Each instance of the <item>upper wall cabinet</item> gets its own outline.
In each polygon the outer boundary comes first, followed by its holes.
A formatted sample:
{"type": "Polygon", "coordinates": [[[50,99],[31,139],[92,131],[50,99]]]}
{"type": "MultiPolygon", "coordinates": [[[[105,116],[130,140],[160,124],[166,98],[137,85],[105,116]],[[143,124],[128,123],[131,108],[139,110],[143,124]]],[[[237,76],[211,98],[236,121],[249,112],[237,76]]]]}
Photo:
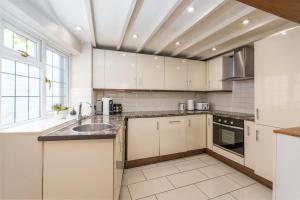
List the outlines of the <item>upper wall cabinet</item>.
{"type": "Polygon", "coordinates": [[[107,51],[109,50],[105,51],[105,88],[112,89],[137,89],[136,66],[136,55],[135,53],[131,53],[114,51],[107,51]]]}
{"type": "Polygon", "coordinates": [[[220,56],[220,57],[215,58],[207,61],[207,89],[210,90],[232,90],[232,81],[223,81],[224,66],[230,61],[227,60],[231,58],[229,58],[224,56],[220,56]]]}
{"type": "Polygon", "coordinates": [[[188,68],[187,61],[184,59],[173,58],[169,57],[165,57],[165,89],[170,90],[187,90],[188,88],[188,83],[187,78],[188,68]]]}
{"type": "Polygon", "coordinates": [[[158,56],[147,55],[141,54],[137,54],[137,89],[155,89],[159,90],[163,89],[164,85],[164,57],[158,56]]]}
{"type": "Polygon", "coordinates": [[[256,118],[256,123],[271,126],[284,128],[289,127],[299,126],[300,122],[300,103],[300,61],[299,57],[300,47],[300,28],[287,31],[287,35],[280,34],[274,35],[255,43],[255,96],[256,118]]]}
{"type": "Polygon", "coordinates": [[[98,49],[93,49],[93,88],[103,88],[105,87],[104,78],[105,78],[104,73],[105,72],[104,67],[105,69],[104,60],[104,50],[98,49]]]}
{"type": "Polygon", "coordinates": [[[188,86],[188,90],[194,90],[192,91],[203,90],[201,91],[206,90],[206,66],[205,62],[201,61],[191,60],[189,60],[187,61],[188,65],[188,86]]]}

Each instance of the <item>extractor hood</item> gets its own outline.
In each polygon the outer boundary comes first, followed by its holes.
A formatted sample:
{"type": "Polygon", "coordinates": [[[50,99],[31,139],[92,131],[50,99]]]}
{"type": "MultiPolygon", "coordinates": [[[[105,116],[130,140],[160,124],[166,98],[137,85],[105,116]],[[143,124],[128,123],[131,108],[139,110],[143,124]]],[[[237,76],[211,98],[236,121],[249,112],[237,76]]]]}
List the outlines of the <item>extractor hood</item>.
{"type": "Polygon", "coordinates": [[[254,79],[254,48],[250,46],[246,46],[248,47],[242,47],[234,50],[233,61],[233,67],[232,72],[230,77],[226,78],[226,80],[243,80],[254,79]]]}

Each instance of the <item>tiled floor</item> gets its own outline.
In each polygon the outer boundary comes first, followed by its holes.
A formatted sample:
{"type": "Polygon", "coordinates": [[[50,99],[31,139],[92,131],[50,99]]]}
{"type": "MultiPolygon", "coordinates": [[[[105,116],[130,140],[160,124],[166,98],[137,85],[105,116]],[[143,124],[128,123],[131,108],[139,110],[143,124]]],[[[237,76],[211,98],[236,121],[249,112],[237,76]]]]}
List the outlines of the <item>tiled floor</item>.
{"type": "Polygon", "coordinates": [[[219,161],[205,154],[154,164],[126,170],[123,177],[123,184],[120,197],[120,200],[205,200],[209,199],[216,200],[272,200],[272,191],[261,184],[219,161]]]}

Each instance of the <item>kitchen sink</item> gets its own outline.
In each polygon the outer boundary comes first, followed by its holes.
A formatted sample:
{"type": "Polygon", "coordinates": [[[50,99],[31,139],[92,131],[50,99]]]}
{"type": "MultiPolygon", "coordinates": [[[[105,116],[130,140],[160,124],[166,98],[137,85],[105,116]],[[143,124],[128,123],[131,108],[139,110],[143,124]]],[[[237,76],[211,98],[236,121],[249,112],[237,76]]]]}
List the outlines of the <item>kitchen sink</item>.
{"type": "Polygon", "coordinates": [[[81,125],[74,127],[72,130],[76,132],[97,132],[105,130],[114,128],[114,126],[110,124],[102,123],[92,123],[94,124],[89,124],[81,125]]]}

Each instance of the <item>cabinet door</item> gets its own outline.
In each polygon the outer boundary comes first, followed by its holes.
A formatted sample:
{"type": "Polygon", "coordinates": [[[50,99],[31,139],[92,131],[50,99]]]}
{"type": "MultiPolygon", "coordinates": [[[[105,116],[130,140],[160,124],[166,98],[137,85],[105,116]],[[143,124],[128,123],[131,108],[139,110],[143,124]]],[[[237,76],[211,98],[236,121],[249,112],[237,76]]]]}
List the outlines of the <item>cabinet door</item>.
{"type": "Polygon", "coordinates": [[[213,59],[212,59],[207,62],[207,85],[209,90],[222,90],[223,88],[222,77],[223,79],[223,68],[222,70],[223,64],[223,57],[218,57],[213,59]]]}
{"type": "Polygon", "coordinates": [[[185,117],[167,117],[165,118],[160,118],[160,155],[165,155],[177,153],[181,152],[185,152],[187,150],[186,145],[186,122],[185,117]]]}
{"type": "Polygon", "coordinates": [[[269,127],[260,125],[256,125],[255,140],[255,152],[254,167],[255,173],[271,181],[273,180],[273,145],[275,141],[275,134],[273,133],[274,127],[269,127]]]}
{"type": "Polygon", "coordinates": [[[162,90],[164,86],[164,58],[165,57],[148,55],[138,54],[137,57],[137,88],[140,89],[157,89],[162,90]]]}
{"type": "Polygon", "coordinates": [[[300,97],[299,93],[300,89],[300,61],[299,57],[300,47],[300,27],[292,30],[288,31],[286,35],[278,34],[259,41],[255,43],[255,96],[256,118],[256,123],[264,125],[279,127],[284,128],[298,126],[300,122],[300,110],[299,101],[300,97]]]}
{"type": "Polygon", "coordinates": [[[121,52],[113,51],[105,51],[105,88],[114,89],[136,89],[136,54],[134,53],[121,52]]]}
{"type": "Polygon", "coordinates": [[[128,144],[127,148],[128,152],[127,159],[130,160],[135,160],[139,159],[152,157],[159,156],[159,128],[158,119],[160,118],[138,118],[136,119],[129,119],[128,124],[128,144]]]}
{"type": "Polygon", "coordinates": [[[245,162],[245,166],[249,168],[254,169],[255,153],[256,143],[255,138],[255,126],[254,122],[250,121],[245,121],[244,126],[244,131],[245,149],[244,156],[245,162]]]}
{"type": "Polygon", "coordinates": [[[120,191],[122,183],[123,170],[124,166],[124,147],[124,132],[125,132],[123,128],[121,128],[118,133],[114,141],[114,183],[113,188],[114,186],[114,200],[118,200],[120,195],[120,191]]]}
{"type": "Polygon", "coordinates": [[[207,148],[211,150],[213,149],[213,116],[209,114],[207,114],[207,148]]]}
{"type": "Polygon", "coordinates": [[[188,89],[191,90],[205,90],[206,88],[206,67],[205,62],[201,61],[198,61],[190,60],[186,63],[188,63],[188,89]]]}
{"type": "Polygon", "coordinates": [[[93,88],[103,88],[105,87],[104,80],[104,60],[104,50],[97,49],[93,49],[93,88]]]}
{"type": "Polygon", "coordinates": [[[187,142],[187,150],[194,150],[199,149],[206,148],[206,115],[196,115],[192,116],[187,116],[187,136],[186,134],[187,142]]]}
{"type": "Polygon", "coordinates": [[[166,57],[165,60],[165,89],[170,90],[186,90],[188,89],[187,74],[187,61],[183,59],[174,58],[166,57]]]}

